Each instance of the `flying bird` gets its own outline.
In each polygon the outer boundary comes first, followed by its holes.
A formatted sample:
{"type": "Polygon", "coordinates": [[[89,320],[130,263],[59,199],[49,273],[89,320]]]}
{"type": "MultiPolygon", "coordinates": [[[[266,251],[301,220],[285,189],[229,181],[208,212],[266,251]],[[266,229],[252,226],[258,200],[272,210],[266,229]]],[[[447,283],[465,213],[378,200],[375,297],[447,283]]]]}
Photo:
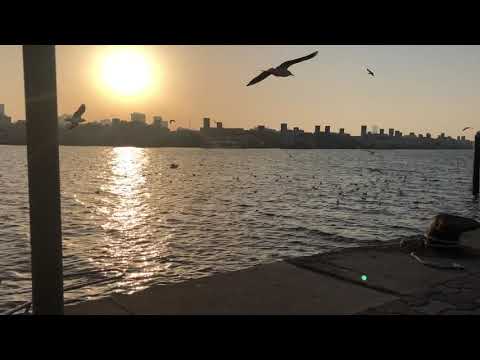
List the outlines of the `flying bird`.
{"type": "Polygon", "coordinates": [[[372,71],[368,68],[366,70],[370,76],[371,75],[373,78],[375,75],[373,71],[372,71]]]}
{"type": "Polygon", "coordinates": [[[80,117],[85,113],[86,109],[85,103],[84,105],[83,103],[71,117],[64,120],[71,123],[69,129],[72,129],[76,127],[81,123],[87,121],[84,119],[80,117]]]}
{"type": "Polygon", "coordinates": [[[279,77],[283,77],[294,76],[288,69],[289,67],[293,65],[310,59],[314,57],[319,53],[316,50],[315,52],[303,57],[287,61],[281,64],[275,68],[271,68],[267,70],[261,72],[261,74],[256,77],[249,82],[247,86],[253,85],[263,80],[271,75],[279,77]]]}
{"type": "Polygon", "coordinates": [[[464,127],[462,131],[464,131],[468,129],[471,129],[471,127],[465,127],[465,129],[464,127]]]}

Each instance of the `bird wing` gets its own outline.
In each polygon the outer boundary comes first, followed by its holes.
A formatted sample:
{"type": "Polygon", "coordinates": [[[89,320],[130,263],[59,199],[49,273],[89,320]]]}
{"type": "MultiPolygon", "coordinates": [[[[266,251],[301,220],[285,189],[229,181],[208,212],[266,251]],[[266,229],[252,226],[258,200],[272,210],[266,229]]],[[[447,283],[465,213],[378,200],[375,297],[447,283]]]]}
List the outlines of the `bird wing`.
{"type": "Polygon", "coordinates": [[[318,54],[318,51],[314,51],[316,52],[310,54],[306,56],[291,60],[285,62],[278,66],[286,69],[292,65],[293,65],[300,62],[308,60],[314,57],[318,54]]]}
{"type": "Polygon", "coordinates": [[[371,70],[367,68],[367,72],[371,75],[375,75],[374,74],[371,70]]]}
{"type": "Polygon", "coordinates": [[[264,71],[262,73],[250,81],[247,85],[248,86],[250,86],[259,82],[263,80],[269,76],[270,75],[272,74],[268,73],[270,72],[264,71]]]}
{"type": "Polygon", "coordinates": [[[470,129],[470,127],[466,127],[461,131],[464,131],[468,129],[470,129]]]}
{"type": "Polygon", "coordinates": [[[73,117],[74,118],[79,118],[85,113],[86,109],[85,105],[83,103],[74,114],[73,117]]]}

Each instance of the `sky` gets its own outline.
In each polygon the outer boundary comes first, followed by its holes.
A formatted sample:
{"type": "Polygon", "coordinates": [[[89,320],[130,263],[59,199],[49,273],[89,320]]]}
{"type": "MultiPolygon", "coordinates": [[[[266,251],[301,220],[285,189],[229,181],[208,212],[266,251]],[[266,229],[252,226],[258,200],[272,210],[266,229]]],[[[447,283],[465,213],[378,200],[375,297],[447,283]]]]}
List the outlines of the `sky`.
{"type": "MultiPolygon", "coordinates": [[[[287,122],[290,129],[296,126],[312,132],[315,125],[330,125],[333,132],[343,127],[347,133],[358,135],[362,124],[388,129],[392,127],[403,132],[462,135],[472,138],[473,133],[462,134],[461,129],[467,126],[480,128],[480,46],[359,46],[297,46],[243,46],[238,45],[220,46],[197,45],[193,46],[80,46],[56,46],[58,109],[59,114],[72,114],[82,102],[88,107],[84,117],[89,121],[115,117],[128,120],[132,112],[145,112],[149,121],[156,115],[168,120],[175,119],[177,126],[199,129],[204,116],[223,123],[224,127],[252,128],[258,125],[279,129],[280,123],[287,122]],[[247,83],[262,70],[278,65],[284,61],[311,53],[316,50],[320,53],[316,58],[290,67],[294,77],[282,78],[270,77],[254,86],[246,87],[247,83]],[[124,60],[118,53],[137,54],[145,64],[146,72],[133,68],[129,77],[117,64],[124,60]],[[129,88],[129,81],[135,81],[142,76],[144,89],[133,95],[119,92],[117,87],[129,88]],[[366,73],[366,66],[375,72],[375,79],[366,73]]],[[[21,45],[0,46],[0,103],[5,104],[7,114],[14,120],[25,119],[21,45]]]]}

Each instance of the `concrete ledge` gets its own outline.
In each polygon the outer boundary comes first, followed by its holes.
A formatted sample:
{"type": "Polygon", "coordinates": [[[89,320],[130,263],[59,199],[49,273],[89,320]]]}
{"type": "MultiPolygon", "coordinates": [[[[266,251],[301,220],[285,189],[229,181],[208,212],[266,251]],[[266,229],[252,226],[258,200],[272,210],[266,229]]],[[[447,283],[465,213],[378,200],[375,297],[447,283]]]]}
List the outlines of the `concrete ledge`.
{"type": "Polygon", "coordinates": [[[88,314],[117,311],[118,307],[112,307],[115,302],[132,314],[147,315],[232,315],[274,315],[293,314],[297,315],[316,314],[353,314],[395,299],[396,297],[296,267],[284,262],[271,263],[244,270],[220,274],[176,284],[155,286],[132,295],[113,295],[114,302],[110,301],[106,303],[94,302],[76,306],[68,312],[88,314]]]}

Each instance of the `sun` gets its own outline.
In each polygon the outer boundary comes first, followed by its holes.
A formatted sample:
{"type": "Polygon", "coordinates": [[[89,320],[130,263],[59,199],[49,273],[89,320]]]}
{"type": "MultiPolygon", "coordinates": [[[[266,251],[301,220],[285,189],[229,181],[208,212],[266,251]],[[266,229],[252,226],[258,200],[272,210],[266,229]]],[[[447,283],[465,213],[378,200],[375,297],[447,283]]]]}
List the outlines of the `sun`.
{"type": "Polygon", "coordinates": [[[127,97],[140,95],[146,93],[152,85],[153,77],[153,68],[149,62],[147,56],[139,50],[126,48],[115,49],[106,54],[102,62],[101,71],[102,82],[116,95],[127,97]]]}

